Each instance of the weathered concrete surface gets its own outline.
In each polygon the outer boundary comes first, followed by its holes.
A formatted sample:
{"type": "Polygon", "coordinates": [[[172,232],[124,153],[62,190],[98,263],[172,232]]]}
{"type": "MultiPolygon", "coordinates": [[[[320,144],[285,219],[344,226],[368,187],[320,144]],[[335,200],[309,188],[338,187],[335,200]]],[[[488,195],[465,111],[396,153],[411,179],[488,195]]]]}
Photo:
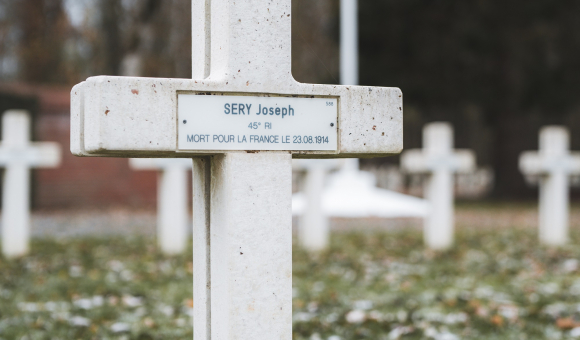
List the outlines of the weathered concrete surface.
{"type": "Polygon", "coordinates": [[[193,260],[194,266],[193,284],[194,314],[193,318],[194,328],[194,339],[211,339],[211,274],[210,247],[211,243],[210,236],[211,223],[210,218],[210,210],[211,204],[210,200],[211,182],[211,157],[193,158],[193,174],[192,178],[193,192],[193,212],[194,216],[193,231],[193,260]]]}
{"type": "Polygon", "coordinates": [[[16,110],[5,111],[2,120],[2,141],[0,145],[0,166],[5,168],[3,178],[2,222],[3,226],[2,241],[2,252],[7,257],[15,257],[24,255],[29,252],[30,226],[30,188],[30,167],[57,167],[60,163],[60,146],[56,143],[49,142],[35,143],[30,143],[30,117],[28,111],[16,110]]]}
{"type": "Polygon", "coordinates": [[[211,340],[250,339],[292,339],[292,260],[291,173],[291,155],[287,152],[263,152],[259,153],[230,153],[213,157],[211,169],[211,262],[211,340]]]}
{"type": "Polygon", "coordinates": [[[520,170],[526,175],[539,177],[540,192],[539,205],[539,239],[541,243],[552,246],[558,246],[566,244],[569,239],[569,195],[570,175],[580,175],[580,153],[576,152],[572,153],[569,150],[569,133],[567,128],[559,126],[547,126],[540,129],[539,144],[539,152],[529,151],[521,153],[519,164],[520,170]]]}
{"type": "Polygon", "coordinates": [[[430,123],[425,126],[423,132],[423,139],[424,149],[407,150],[401,155],[401,165],[404,170],[411,173],[423,173],[427,175],[425,191],[425,198],[430,202],[431,208],[429,213],[425,219],[424,232],[426,245],[433,249],[447,249],[453,245],[454,235],[454,201],[453,192],[454,180],[453,173],[458,172],[472,172],[475,168],[475,155],[473,151],[467,150],[453,150],[453,127],[447,123],[430,123]]]}

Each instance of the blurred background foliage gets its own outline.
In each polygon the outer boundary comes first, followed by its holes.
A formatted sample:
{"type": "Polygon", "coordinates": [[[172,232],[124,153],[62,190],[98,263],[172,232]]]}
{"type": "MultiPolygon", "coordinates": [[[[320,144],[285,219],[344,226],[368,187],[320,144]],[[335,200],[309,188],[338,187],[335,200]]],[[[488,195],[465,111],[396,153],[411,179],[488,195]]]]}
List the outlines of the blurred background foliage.
{"type": "MultiPolygon", "coordinates": [[[[538,129],[545,124],[564,124],[574,132],[580,128],[580,38],[580,2],[572,0],[553,1],[547,0],[477,0],[473,1],[359,0],[360,36],[360,83],[366,85],[400,87],[405,95],[404,122],[405,148],[419,147],[424,123],[437,120],[451,121],[455,127],[456,147],[476,149],[479,164],[494,168],[496,183],[493,196],[497,199],[534,198],[537,190],[527,186],[517,167],[518,154],[525,149],[537,149],[538,129]]],[[[0,77],[1,81],[72,85],[92,75],[115,75],[123,73],[123,66],[131,56],[139,55],[141,76],[190,78],[191,68],[190,0],[0,0],[0,77]]],[[[292,40],[293,44],[293,74],[298,81],[316,83],[338,83],[339,0],[293,0],[292,40]]],[[[580,149],[580,136],[572,133],[572,148],[580,149]]],[[[397,157],[368,161],[398,163],[397,157]]]]}

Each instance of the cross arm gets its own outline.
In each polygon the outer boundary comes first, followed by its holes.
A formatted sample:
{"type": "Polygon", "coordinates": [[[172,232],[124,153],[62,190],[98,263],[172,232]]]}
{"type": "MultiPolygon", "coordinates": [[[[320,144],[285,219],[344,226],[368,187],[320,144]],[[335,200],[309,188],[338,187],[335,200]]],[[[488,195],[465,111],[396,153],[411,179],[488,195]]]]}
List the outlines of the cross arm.
{"type": "Polygon", "coordinates": [[[9,145],[5,145],[5,143],[0,143],[0,150],[5,149],[5,151],[0,152],[0,166],[6,166],[15,162],[16,161],[21,161],[31,167],[42,167],[53,168],[59,166],[61,159],[61,149],[59,144],[55,142],[32,142],[34,143],[29,143],[23,148],[15,148],[9,145]]]}
{"type": "Polygon", "coordinates": [[[220,153],[215,151],[205,151],[177,152],[177,93],[191,93],[215,95],[276,95],[292,97],[334,97],[338,99],[338,147],[336,151],[292,151],[294,157],[311,158],[367,157],[382,156],[399,153],[402,149],[402,92],[397,88],[306,84],[290,81],[277,85],[234,82],[231,86],[227,81],[153,78],[99,76],[90,78],[74,87],[71,92],[71,153],[81,156],[143,157],[189,157],[220,153]]]}
{"type": "Polygon", "coordinates": [[[445,168],[460,173],[468,173],[474,171],[476,167],[476,158],[473,151],[464,149],[457,149],[451,154],[445,155],[432,155],[427,153],[421,149],[412,149],[404,152],[401,156],[401,165],[404,170],[410,173],[429,173],[438,168],[445,168]]]}
{"type": "Polygon", "coordinates": [[[543,162],[542,159],[538,153],[533,151],[526,151],[521,154],[519,160],[519,167],[520,171],[526,175],[537,175],[542,174],[545,170],[543,166],[543,162]]]}
{"type": "Polygon", "coordinates": [[[580,175],[580,152],[571,152],[570,155],[569,162],[568,160],[569,170],[571,175],[580,175]]]}
{"type": "Polygon", "coordinates": [[[534,176],[545,175],[557,171],[563,171],[568,174],[573,175],[580,175],[580,152],[574,152],[558,155],[541,154],[541,153],[534,151],[526,151],[521,154],[519,160],[519,168],[522,173],[527,176],[534,176]]]}
{"type": "Polygon", "coordinates": [[[401,166],[404,171],[411,173],[426,173],[431,171],[427,165],[426,157],[421,149],[412,149],[410,150],[406,150],[401,156],[401,166]]]}
{"type": "Polygon", "coordinates": [[[475,171],[476,167],[476,157],[475,153],[471,150],[463,149],[458,149],[454,151],[452,163],[454,171],[458,173],[469,173],[475,171]]]}

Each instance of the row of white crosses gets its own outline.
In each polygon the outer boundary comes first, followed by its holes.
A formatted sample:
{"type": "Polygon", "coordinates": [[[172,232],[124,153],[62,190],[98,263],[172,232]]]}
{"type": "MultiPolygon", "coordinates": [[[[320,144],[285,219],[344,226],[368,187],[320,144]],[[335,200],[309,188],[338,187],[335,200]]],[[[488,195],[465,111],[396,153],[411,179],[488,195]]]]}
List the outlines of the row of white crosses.
{"type": "MultiPolygon", "coordinates": [[[[409,173],[426,173],[425,195],[431,204],[431,211],[425,219],[424,236],[426,245],[433,249],[447,249],[453,245],[454,226],[453,217],[453,174],[457,172],[472,172],[475,167],[475,154],[468,150],[453,150],[453,131],[451,125],[444,123],[432,123],[426,125],[423,132],[424,150],[406,150],[401,157],[401,166],[409,173]]],[[[563,126],[548,126],[541,129],[539,141],[539,152],[531,151],[524,152],[520,157],[519,166],[523,174],[540,184],[539,213],[539,239],[542,244],[553,246],[565,245],[569,239],[569,180],[572,175],[580,175],[580,152],[569,152],[569,131],[563,126]]]]}
{"type": "MultiPolygon", "coordinates": [[[[29,143],[29,114],[25,111],[11,110],[3,115],[3,140],[0,155],[1,164],[6,168],[4,180],[3,233],[3,254],[8,257],[22,256],[29,251],[29,224],[28,167],[57,167],[60,160],[60,152],[57,143],[29,143]]],[[[454,160],[446,159],[451,155],[453,135],[451,125],[443,123],[433,123],[426,126],[424,130],[425,151],[410,150],[404,154],[402,162],[404,168],[411,173],[433,173],[427,180],[425,193],[436,208],[425,220],[425,242],[431,248],[444,250],[453,244],[453,186],[452,173],[471,171],[475,165],[473,153],[465,150],[455,152],[454,160]],[[426,162],[425,157],[431,158],[431,167],[426,162]]],[[[568,195],[569,175],[580,175],[580,156],[576,153],[569,153],[569,133],[564,127],[544,127],[540,133],[540,152],[524,152],[520,160],[520,167],[523,173],[540,181],[539,237],[541,242],[548,245],[562,245],[568,241],[568,226],[569,204],[568,195]]],[[[160,159],[137,158],[129,160],[133,169],[160,170],[158,184],[158,241],[161,251],[167,254],[183,253],[187,244],[187,221],[186,173],[191,169],[191,160],[170,158],[160,159]]],[[[311,200],[305,209],[301,226],[317,226],[317,228],[300,228],[299,242],[308,250],[320,250],[328,245],[328,222],[322,212],[321,200],[311,200]]],[[[307,195],[319,197],[324,181],[324,174],[328,164],[338,168],[341,162],[329,161],[308,162],[309,174],[305,185],[307,195]]]]}
{"type": "MultiPolygon", "coordinates": [[[[6,169],[4,177],[3,234],[3,254],[8,257],[22,256],[29,251],[29,224],[28,167],[57,167],[60,160],[60,152],[57,143],[29,143],[29,114],[25,111],[11,110],[3,115],[3,140],[0,152],[0,162],[6,169]]],[[[433,173],[427,179],[425,194],[435,209],[425,220],[425,241],[428,247],[435,249],[444,249],[453,245],[453,172],[469,172],[475,167],[474,154],[466,150],[456,151],[452,157],[452,145],[453,133],[450,125],[443,123],[431,123],[424,128],[425,151],[413,150],[406,151],[402,158],[403,168],[412,173],[433,173]]],[[[569,152],[569,134],[566,128],[551,126],[542,129],[540,133],[540,152],[523,152],[520,162],[521,171],[528,176],[540,181],[539,237],[541,242],[548,245],[564,245],[568,240],[568,229],[569,201],[568,197],[569,175],[580,175],[580,155],[569,152]]],[[[191,160],[167,158],[161,159],[137,158],[129,160],[133,169],[160,170],[158,184],[158,241],[161,251],[167,254],[183,253],[187,244],[187,201],[186,174],[191,168],[191,160]]],[[[328,245],[328,221],[322,213],[321,199],[312,201],[305,207],[299,235],[300,243],[308,250],[321,250],[328,245]],[[303,226],[318,226],[307,229],[303,226]]],[[[320,197],[326,168],[329,164],[336,168],[341,165],[340,160],[330,161],[311,161],[305,166],[295,163],[300,167],[308,167],[309,171],[305,187],[307,196],[320,197]]],[[[328,194],[336,197],[337,192],[328,194]]]]}
{"type": "MultiPolygon", "coordinates": [[[[452,153],[452,129],[448,124],[437,123],[426,126],[424,133],[425,151],[411,150],[402,155],[402,166],[409,172],[429,173],[425,193],[433,205],[432,213],[425,219],[425,241],[428,246],[435,249],[445,249],[453,244],[453,173],[472,171],[475,165],[473,153],[465,149],[452,153]]],[[[4,136],[3,149],[12,151],[3,154],[3,165],[7,167],[5,178],[3,225],[12,227],[5,227],[3,235],[3,251],[6,256],[17,256],[28,252],[29,227],[28,166],[57,166],[59,161],[58,147],[54,143],[34,145],[28,153],[14,150],[27,146],[29,118],[25,112],[11,111],[4,116],[4,136]]],[[[544,244],[559,245],[566,243],[568,236],[568,175],[580,173],[580,157],[568,153],[568,131],[560,127],[547,127],[542,130],[540,138],[540,150],[539,154],[528,152],[523,154],[520,161],[520,168],[525,174],[540,177],[541,188],[540,201],[540,239],[544,244]]],[[[160,159],[135,159],[130,161],[134,168],[164,169],[159,178],[158,213],[158,239],[162,251],[169,254],[182,252],[186,248],[187,232],[186,228],[187,214],[185,191],[185,170],[191,166],[188,160],[160,159]]],[[[312,249],[324,247],[327,240],[328,222],[320,217],[321,205],[309,204],[303,225],[320,225],[319,229],[307,229],[311,232],[301,231],[301,243],[312,249]]],[[[310,192],[319,192],[324,172],[324,166],[312,167],[308,187],[310,192]]]]}
{"type": "Polygon", "coordinates": [[[137,157],[173,157],[194,158],[193,184],[194,188],[194,335],[196,339],[291,339],[292,330],[292,226],[291,205],[292,157],[328,158],[341,157],[380,156],[398,153],[402,148],[402,95],[399,89],[388,88],[300,84],[291,75],[290,31],[291,15],[290,0],[271,1],[194,0],[192,5],[193,21],[193,80],[120,77],[93,77],[73,88],[71,94],[71,152],[85,156],[137,157]],[[248,121],[261,123],[261,134],[271,116],[225,116],[233,111],[223,111],[224,100],[233,103],[267,103],[283,102],[304,109],[291,111],[296,116],[276,119],[271,133],[287,127],[293,136],[314,129],[326,132],[325,144],[276,144],[269,142],[240,147],[236,137],[243,136],[248,121]],[[307,115],[309,108],[327,102],[328,109],[315,109],[307,115]],[[332,120],[319,116],[318,112],[330,113],[332,120]],[[208,130],[194,133],[200,126],[208,130]],[[239,134],[230,133],[239,128],[239,134]]]}

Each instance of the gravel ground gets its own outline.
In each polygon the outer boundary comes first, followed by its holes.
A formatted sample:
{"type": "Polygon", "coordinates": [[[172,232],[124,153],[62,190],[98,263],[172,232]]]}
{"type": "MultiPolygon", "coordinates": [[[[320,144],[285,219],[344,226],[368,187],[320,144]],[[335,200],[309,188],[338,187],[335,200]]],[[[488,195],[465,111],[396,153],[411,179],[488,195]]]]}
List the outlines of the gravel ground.
{"type": "MultiPolygon", "coordinates": [[[[156,216],[154,211],[146,211],[120,210],[88,211],[55,211],[33,212],[31,220],[32,235],[37,238],[54,237],[58,238],[65,237],[121,235],[138,235],[151,236],[155,235],[156,216]]],[[[459,204],[456,209],[456,226],[458,230],[465,229],[485,229],[528,228],[537,228],[537,207],[533,204],[459,204]]],[[[357,219],[331,218],[331,230],[340,232],[359,231],[381,231],[420,230],[422,226],[422,218],[409,218],[387,219],[375,218],[357,219]]],[[[571,209],[570,222],[571,230],[580,229],[580,205],[573,205],[571,209]]],[[[298,218],[294,218],[294,231],[298,222],[298,218]]]]}
{"type": "MultiPolygon", "coordinates": [[[[537,228],[538,220],[538,213],[536,204],[527,204],[515,203],[501,204],[497,203],[491,204],[458,204],[455,213],[456,230],[485,229],[505,229],[514,228],[533,229],[537,228]]],[[[368,218],[366,219],[332,219],[331,224],[331,228],[336,231],[344,231],[346,232],[355,230],[359,231],[363,230],[374,231],[419,230],[422,228],[422,219],[418,218],[406,218],[390,219],[368,218]]],[[[574,205],[571,207],[570,216],[570,226],[571,230],[580,230],[580,205],[574,205]]]]}
{"type": "Polygon", "coordinates": [[[119,210],[112,211],[99,211],[47,212],[33,213],[31,220],[31,230],[33,237],[66,237],[85,236],[92,235],[96,236],[117,235],[142,235],[151,236],[155,234],[156,216],[154,212],[119,210]]]}

